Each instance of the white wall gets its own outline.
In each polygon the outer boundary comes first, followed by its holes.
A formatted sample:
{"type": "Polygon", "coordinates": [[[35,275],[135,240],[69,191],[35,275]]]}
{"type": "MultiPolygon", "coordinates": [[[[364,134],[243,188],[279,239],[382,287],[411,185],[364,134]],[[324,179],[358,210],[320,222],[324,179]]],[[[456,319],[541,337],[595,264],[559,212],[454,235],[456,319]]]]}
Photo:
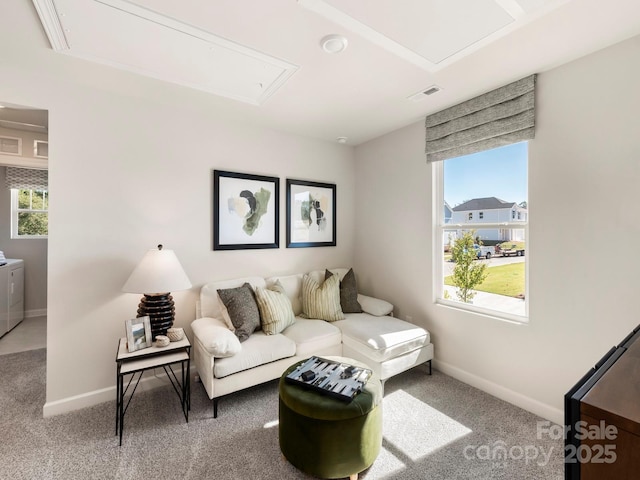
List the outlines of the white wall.
{"type": "Polygon", "coordinates": [[[640,237],[639,224],[628,224],[627,207],[637,204],[637,187],[640,183],[640,140],[638,136],[638,113],[640,109],[640,36],[539,75],[537,87],[536,137],[529,148],[529,191],[530,237],[526,252],[529,262],[530,324],[515,324],[433,304],[432,218],[433,212],[431,168],[425,163],[423,121],[418,122],[356,148],[357,178],[356,268],[364,288],[394,303],[400,316],[412,316],[414,321],[428,327],[433,336],[437,366],[445,372],[547,418],[562,423],[563,395],[592,365],[639,323],[636,300],[638,260],[632,252],[640,237]],[[562,213],[568,209],[573,213],[570,218],[562,213]],[[619,250],[619,246],[630,246],[631,250],[619,250]]]}
{"type": "Polygon", "coordinates": [[[267,275],[349,265],[353,255],[354,191],[354,148],[283,134],[224,115],[224,106],[230,101],[94,65],[50,51],[29,2],[15,2],[0,22],[0,100],[49,110],[49,177],[51,196],[48,275],[47,415],[114,398],[115,354],[118,338],[124,335],[125,320],[135,315],[140,295],[120,293],[121,287],[145,252],[160,243],[175,251],[194,286],[191,291],[174,293],[178,326],[187,327],[194,318],[198,288],[208,281],[254,274],[267,275]],[[212,174],[214,169],[280,176],[280,249],[233,251],[212,251],[212,174]],[[337,247],[285,249],[285,178],[337,183],[337,247]]]}
{"type": "Polygon", "coordinates": [[[47,405],[50,413],[113,397],[115,345],[138,304],[138,296],[120,293],[120,288],[145,251],[160,242],[176,251],[195,288],[176,294],[178,326],[187,326],[192,318],[197,289],[206,281],[248,274],[271,274],[355,263],[361,290],[395,302],[399,316],[408,315],[431,330],[440,369],[545,416],[561,422],[562,394],[612,345],[636,325],[635,285],[637,262],[631,255],[607,255],[605,249],[613,237],[618,245],[636,245],[639,225],[625,223],[628,205],[635,205],[635,192],[640,179],[637,132],[640,37],[540,75],[538,89],[537,138],[530,147],[530,325],[517,325],[438,306],[433,304],[431,171],[423,155],[422,121],[358,147],[354,166],[352,148],[281,134],[224,112],[229,101],[88,63],[50,51],[30,1],[12,0],[0,18],[0,100],[49,110],[51,211],[50,215],[47,380],[47,405]],[[214,168],[281,176],[281,246],[284,242],[284,179],[288,177],[338,183],[338,246],[334,248],[217,252],[211,251],[212,173],[214,168]],[[557,205],[571,205],[576,214],[569,224],[557,205]],[[573,255],[557,248],[558,244],[571,244],[573,255]]]}

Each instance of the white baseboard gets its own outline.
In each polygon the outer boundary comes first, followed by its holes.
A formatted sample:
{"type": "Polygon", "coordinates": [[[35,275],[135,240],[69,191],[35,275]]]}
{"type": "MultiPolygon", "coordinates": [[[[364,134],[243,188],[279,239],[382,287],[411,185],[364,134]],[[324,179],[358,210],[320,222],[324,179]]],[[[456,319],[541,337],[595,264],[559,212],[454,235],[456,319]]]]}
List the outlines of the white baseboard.
{"type": "MultiPolygon", "coordinates": [[[[492,382],[447,363],[433,359],[433,368],[454,378],[541,417],[560,425],[564,424],[564,415],[563,411],[492,382]]],[[[114,413],[115,409],[116,385],[110,387],[51,402],[46,402],[43,408],[43,414],[45,418],[70,412],[106,402],[114,402],[114,413]]],[[[142,378],[138,387],[137,391],[145,391],[167,385],[168,381],[161,370],[157,375],[148,375],[142,378]]],[[[193,365],[191,371],[191,388],[194,389],[196,371],[193,365]]]]}
{"type": "MultiPolygon", "coordinates": [[[[114,414],[115,415],[116,385],[102,389],[50,402],[46,402],[43,408],[43,417],[47,418],[100,404],[107,402],[113,402],[114,414]]],[[[136,390],[137,393],[154,389],[169,384],[167,377],[162,369],[158,369],[155,375],[146,374],[141,380],[136,390]]],[[[191,388],[194,389],[193,374],[194,369],[192,369],[191,388]]]]}
{"type": "Polygon", "coordinates": [[[561,410],[504,387],[500,385],[441,361],[433,359],[433,368],[454,378],[512,404],[550,421],[560,425],[564,425],[564,412],[561,410]]]}
{"type": "Polygon", "coordinates": [[[25,318],[30,318],[35,317],[46,316],[47,314],[47,309],[45,308],[43,309],[42,309],[25,310],[24,315],[25,318]]]}

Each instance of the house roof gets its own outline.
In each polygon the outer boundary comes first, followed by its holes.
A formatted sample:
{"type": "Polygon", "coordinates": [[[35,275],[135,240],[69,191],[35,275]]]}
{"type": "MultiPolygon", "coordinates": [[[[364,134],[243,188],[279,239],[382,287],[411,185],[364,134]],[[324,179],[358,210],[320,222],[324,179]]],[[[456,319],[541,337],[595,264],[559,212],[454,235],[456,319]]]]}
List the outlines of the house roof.
{"type": "Polygon", "coordinates": [[[453,211],[464,211],[479,210],[502,209],[510,209],[517,203],[513,202],[508,202],[495,197],[486,197],[484,198],[478,198],[467,201],[453,208],[453,211]]]}

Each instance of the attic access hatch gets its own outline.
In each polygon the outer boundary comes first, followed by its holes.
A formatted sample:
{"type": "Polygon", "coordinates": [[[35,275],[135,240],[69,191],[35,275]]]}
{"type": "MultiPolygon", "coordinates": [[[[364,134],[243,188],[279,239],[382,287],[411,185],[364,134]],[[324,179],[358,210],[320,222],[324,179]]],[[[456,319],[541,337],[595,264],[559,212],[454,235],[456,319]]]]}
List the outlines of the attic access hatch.
{"type": "Polygon", "coordinates": [[[436,71],[469,54],[520,25],[531,20],[544,11],[558,6],[568,0],[405,0],[401,2],[361,0],[297,0],[300,5],[353,32],[394,54],[428,71],[436,71]]]}
{"type": "Polygon", "coordinates": [[[55,51],[214,94],[260,106],[283,85],[296,70],[297,66],[225,39],[208,32],[124,0],[32,0],[52,47],[55,51]]]}

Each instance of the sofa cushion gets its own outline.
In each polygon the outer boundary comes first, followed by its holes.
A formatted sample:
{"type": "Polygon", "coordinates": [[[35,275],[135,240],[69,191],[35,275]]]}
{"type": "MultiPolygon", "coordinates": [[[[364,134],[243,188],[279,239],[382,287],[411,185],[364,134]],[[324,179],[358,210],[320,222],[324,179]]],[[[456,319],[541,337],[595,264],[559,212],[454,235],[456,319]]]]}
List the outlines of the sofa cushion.
{"type": "Polygon", "coordinates": [[[254,292],[250,284],[246,282],[241,286],[235,288],[223,289],[219,289],[218,293],[227,310],[232,323],[235,328],[234,334],[239,338],[240,342],[244,342],[252,333],[260,327],[260,315],[256,301],[254,292]]]}
{"type": "Polygon", "coordinates": [[[280,283],[276,282],[274,285],[268,288],[256,287],[256,299],[260,313],[260,320],[262,329],[267,335],[271,335],[279,333],[287,327],[295,322],[295,319],[291,303],[280,283]]]}
{"type": "Polygon", "coordinates": [[[342,339],[341,331],[332,324],[325,321],[314,319],[307,319],[296,317],[294,324],[285,329],[282,334],[296,343],[296,355],[304,357],[313,355],[317,352],[337,345],[341,345],[342,339]]]}
{"type": "Polygon", "coordinates": [[[213,318],[201,318],[192,322],[191,325],[193,332],[205,349],[212,355],[217,358],[223,358],[232,356],[239,352],[242,348],[241,344],[237,336],[225,326],[223,326],[213,318]]]}
{"type": "Polygon", "coordinates": [[[318,282],[309,275],[304,275],[302,283],[302,304],[303,316],[306,318],[314,318],[329,321],[343,320],[344,316],[340,305],[339,284],[339,279],[337,275],[332,276],[328,279],[320,286],[318,282]]]}
{"type": "MultiPolygon", "coordinates": [[[[342,279],[339,284],[340,302],[343,313],[362,313],[362,308],[358,301],[358,295],[355,274],[352,268],[350,268],[347,273],[342,279]]],[[[325,281],[334,273],[329,270],[325,270],[325,281]]]]}
{"type": "Polygon", "coordinates": [[[422,328],[394,317],[387,316],[377,317],[363,313],[359,314],[348,314],[345,320],[332,323],[342,331],[342,343],[377,362],[382,362],[390,358],[396,357],[426,345],[430,342],[429,333],[422,328]]]}
{"type": "Polygon", "coordinates": [[[219,359],[214,362],[214,378],[221,378],[232,374],[295,355],[296,350],[296,346],[294,342],[282,334],[268,335],[261,331],[257,331],[249,337],[246,341],[242,343],[242,350],[235,355],[231,357],[219,359]]]}

